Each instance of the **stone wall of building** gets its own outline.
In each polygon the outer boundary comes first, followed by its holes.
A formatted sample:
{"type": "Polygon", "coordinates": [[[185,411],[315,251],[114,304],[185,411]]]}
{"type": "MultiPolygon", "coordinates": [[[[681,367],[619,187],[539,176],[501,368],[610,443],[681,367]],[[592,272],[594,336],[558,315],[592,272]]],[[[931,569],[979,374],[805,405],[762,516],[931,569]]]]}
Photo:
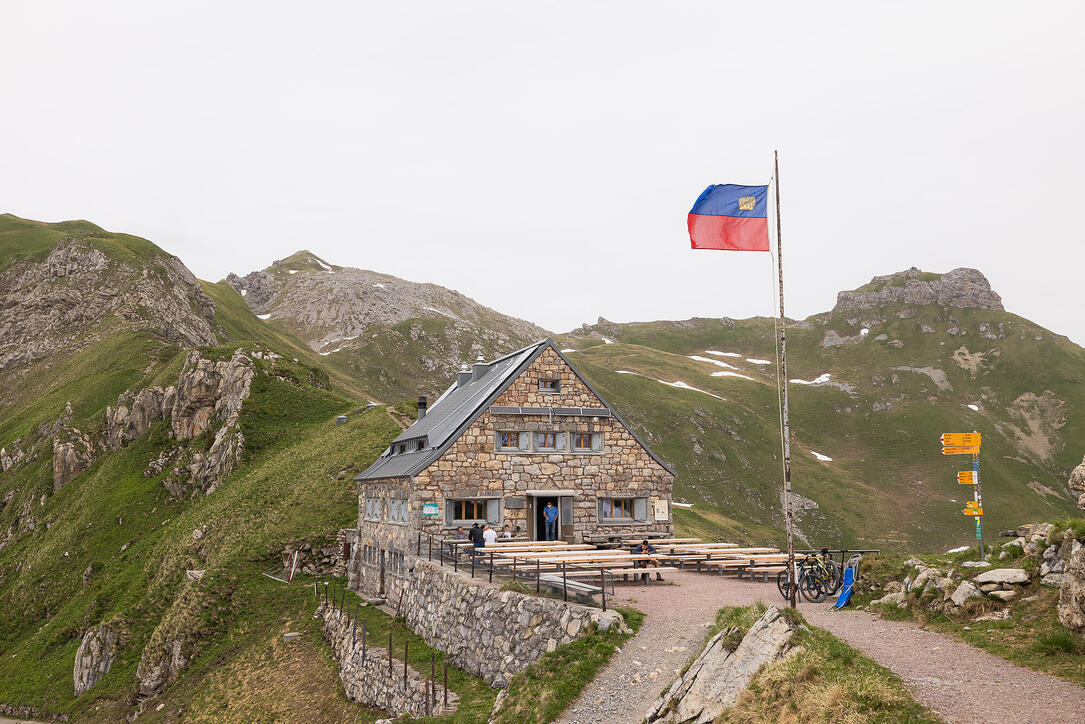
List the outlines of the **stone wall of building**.
{"type": "Polygon", "coordinates": [[[406,714],[412,717],[441,716],[454,712],[458,705],[458,696],[448,691],[448,707],[444,707],[444,692],[439,681],[435,688],[431,688],[429,678],[408,666],[400,659],[394,658],[386,648],[367,646],[363,649],[359,633],[356,637],[350,616],[322,603],[317,613],[323,618],[325,634],[340,665],[340,675],[348,699],[363,705],[379,708],[395,717],[406,714]]]}
{"type": "MultiPolygon", "coordinates": [[[[445,652],[451,664],[483,679],[493,686],[504,687],[511,676],[522,671],[546,652],[582,636],[591,624],[605,630],[613,625],[625,630],[625,623],[619,613],[537,596],[508,591],[429,561],[412,557],[404,575],[385,576],[385,595],[388,605],[404,617],[408,626],[432,647],[445,652]]],[[[364,593],[375,595],[379,586],[378,571],[362,565],[355,587],[364,593]]]]}
{"type": "MultiPolygon", "coordinates": [[[[668,534],[672,531],[670,511],[673,477],[615,417],[495,415],[488,411],[482,414],[437,462],[414,478],[419,503],[438,502],[441,515],[418,520],[434,535],[447,528],[444,515],[445,498],[504,497],[500,524],[528,529],[525,495],[536,490],[570,490],[578,492],[573,502],[573,542],[593,534],[632,535],[648,532],[668,534]],[[536,432],[603,433],[603,443],[600,451],[504,452],[496,451],[496,435],[502,430],[536,432]],[[600,497],[647,497],[647,520],[610,523],[599,521],[597,502],[600,497]],[[653,499],[666,501],[667,515],[655,520],[653,499]]],[[[495,401],[493,406],[538,407],[606,407],[552,349],[547,349],[495,401]],[[561,384],[560,392],[548,393],[538,391],[539,378],[558,379],[561,384]]]]}

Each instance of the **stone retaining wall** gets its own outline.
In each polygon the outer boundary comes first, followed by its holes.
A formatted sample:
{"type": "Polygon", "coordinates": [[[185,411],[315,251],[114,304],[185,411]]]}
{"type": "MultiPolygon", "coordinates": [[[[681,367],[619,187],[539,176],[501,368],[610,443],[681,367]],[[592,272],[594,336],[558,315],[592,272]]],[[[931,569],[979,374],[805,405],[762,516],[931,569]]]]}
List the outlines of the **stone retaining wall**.
{"type": "MultiPolygon", "coordinates": [[[[619,613],[501,589],[486,582],[418,558],[410,558],[411,569],[402,577],[386,577],[387,602],[404,617],[407,624],[432,647],[445,652],[450,663],[496,687],[505,687],[512,676],[522,671],[545,653],[582,636],[592,623],[604,631],[613,625],[625,630],[625,622],[619,613]]],[[[361,590],[372,592],[369,583],[378,573],[364,566],[358,579],[361,590]]]]}
{"type": "Polygon", "coordinates": [[[323,617],[325,634],[340,664],[340,675],[348,699],[362,705],[376,707],[396,717],[405,714],[415,717],[440,716],[454,712],[458,704],[458,695],[448,692],[448,708],[444,706],[444,692],[439,683],[431,695],[429,679],[408,666],[405,671],[404,661],[389,656],[388,649],[368,646],[364,653],[360,638],[355,643],[350,616],[322,603],[317,612],[323,617]],[[427,702],[432,709],[427,710],[427,702]]]}

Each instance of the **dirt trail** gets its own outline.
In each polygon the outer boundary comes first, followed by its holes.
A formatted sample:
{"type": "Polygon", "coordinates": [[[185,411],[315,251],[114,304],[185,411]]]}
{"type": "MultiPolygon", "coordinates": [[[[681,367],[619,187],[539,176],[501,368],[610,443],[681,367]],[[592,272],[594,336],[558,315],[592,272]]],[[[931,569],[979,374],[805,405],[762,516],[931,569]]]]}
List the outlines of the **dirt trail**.
{"type": "MultiPolygon", "coordinates": [[[[1081,721],[1085,706],[1085,688],[1015,665],[946,635],[922,630],[913,624],[880,620],[859,611],[828,612],[828,604],[800,604],[800,609],[811,623],[826,629],[899,675],[917,700],[952,724],[997,721],[1052,723],[1081,721]]],[[[707,628],[719,607],[758,602],[781,604],[775,585],[749,582],[707,574],[678,572],[668,575],[670,585],[618,588],[618,605],[628,602],[646,613],[644,625],[559,720],[565,724],[635,724],[690,657],[701,649],[707,628]]]]}

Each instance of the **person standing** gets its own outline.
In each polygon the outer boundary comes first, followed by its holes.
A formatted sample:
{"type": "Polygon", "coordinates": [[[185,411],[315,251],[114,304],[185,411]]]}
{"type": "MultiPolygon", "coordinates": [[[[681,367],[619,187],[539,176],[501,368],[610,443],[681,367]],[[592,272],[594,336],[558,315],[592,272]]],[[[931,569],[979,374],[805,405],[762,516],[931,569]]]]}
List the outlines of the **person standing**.
{"type": "Polygon", "coordinates": [[[474,549],[482,548],[485,542],[483,536],[483,530],[479,527],[478,523],[474,523],[468,533],[468,538],[472,542],[474,549]]]}
{"type": "Polygon", "coordinates": [[[484,546],[489,546],[496,542],[497,536],[497,532],[488,524],[484,526],[483,531],[484,546]]]}
{"type": "Polygon", "coordinates": [[[543,511],[545,526],[545,540],[552,541],[556,539],[555,532],[558,515],[558,510],[552,501],[548,501],[543,511]]]}

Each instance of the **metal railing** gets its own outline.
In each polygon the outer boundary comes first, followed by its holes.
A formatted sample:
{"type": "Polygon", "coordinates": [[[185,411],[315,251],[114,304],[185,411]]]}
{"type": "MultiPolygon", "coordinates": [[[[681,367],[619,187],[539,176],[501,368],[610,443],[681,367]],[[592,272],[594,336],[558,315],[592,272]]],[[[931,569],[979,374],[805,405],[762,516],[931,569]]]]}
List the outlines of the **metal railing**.
{"type": "MultiPolygon", "coordinates": [[[[351,650],[355,651],[360,642],[361,646],[362,665],[366,664],[369,654],[368,629],[366,621],[362,620],[360,641],[358,635],[358,615],[362,602],[355,597],[353,609],[347,599],[348,588],[344,585],[335,586],[334,581],[324,581],[314,580],[314,594],[319,605],[327,606],[332,611],[340,615],[345,614],[350,622],[351,636],[351,650]]],[[[437,705],[437,690],[435,653],[431,651],[430,662],[430,677],[425,679],[426,689],[426,716],[433,716],[437,705]]],[[[402,684],[405,692],[409,683],[408,667],[409,649],[409,639],[405,639],[403,645],[403,659],[402,684]]],[[[389,628],[387,649],[388,657],[388,676],[392,679],[396,678],[393,663],[393,632],[389,628]]],[[[448,661],[442,661],[443,695],[443,705],[446,711],[448,707],[448,661]]]]}
{"type": "MultiPolygon", "coordinates": [[[[604,567],[584,566],[565,562],[545,564],[545,571],[541,561],[537,558],[522,557],[510,552],[497,554],[494,549],[476,548],[470,545],[454,545],[467,542],[433,535],[424,531],[418,531],[415,550],[416,556],[468,574],[473,578],[484,578],[491,584],[496,571],[498,576],[505,575],[514,580],[524,579],[535,584],[535,592],[540,594],[544,585],[548,588],[556,587],[559,572],[563,600],[568,601],[571,582],[574,597],[578,592],[595,594],[589,589],[578,583],[585,579],[592,581],[587,585],[598,589],[602,609],[607,611],[607,590],[614,591],[614,575],[604,567]]],[[[645,577],[651,569],[646,567],[645,577]]]]}

